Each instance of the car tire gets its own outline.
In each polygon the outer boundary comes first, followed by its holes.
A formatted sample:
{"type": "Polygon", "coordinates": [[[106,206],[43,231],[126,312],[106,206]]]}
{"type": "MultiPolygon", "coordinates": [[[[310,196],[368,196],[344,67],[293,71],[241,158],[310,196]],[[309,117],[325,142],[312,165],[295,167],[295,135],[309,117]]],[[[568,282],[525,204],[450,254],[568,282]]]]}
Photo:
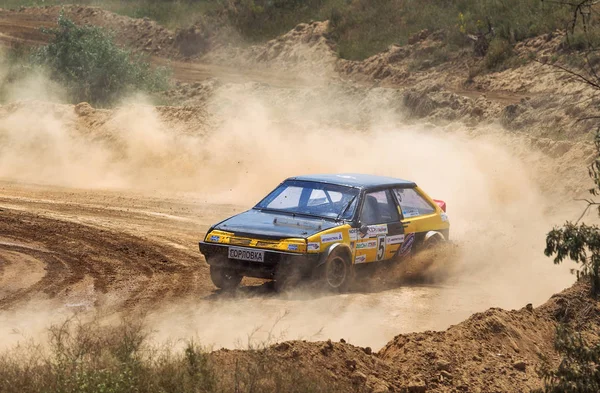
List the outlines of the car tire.
{"type": "Polygon", "coordinates": [[[225,290],[230,290],[234,289],[239,286],[243,276],[234,270],[221,267],[214,266],[210,266],[210,276],[213,283],[216,287],[225,290]]]}
{"type": "Polygon", "coordinates": [[[441,235],[436,235],[434,236],[433,236],[425,242],[425,249],[430,250],[435,250],[441,246],[445,241],[441,235]]]}
{"type": "Polygon", "coordinates": [[[320,268],[320,279],[325,289],[334,292],[344,292],[348,290],[354,280],[354,267],[351,263],[346,253],[342,250],[335,249],[330,253],[325,262],[320,268]]]}

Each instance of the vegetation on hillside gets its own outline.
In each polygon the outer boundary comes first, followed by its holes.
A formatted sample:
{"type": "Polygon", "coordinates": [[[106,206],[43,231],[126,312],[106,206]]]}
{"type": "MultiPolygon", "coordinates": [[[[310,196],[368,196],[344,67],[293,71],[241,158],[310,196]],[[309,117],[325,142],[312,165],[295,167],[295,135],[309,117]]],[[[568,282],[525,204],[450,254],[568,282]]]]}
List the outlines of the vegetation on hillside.
{"type": "Polygon", "coordinates": [[[169,87],[170,71],[166,68],[153,68],[145,57],[115,44],[112,34],[98,27],[90,26],[79,26],[61,14],[58,20],[58,27],[44,31],[52,36],[49,44],[32,50],[22,47],[16,47],[6,52],[2,59],[2,67],[4,71],[0,78],[0,99],[4,99],[11,86],[22,83],[33,75],[43,75],[58,85],[65,93],[67,101],[74,103],[85,101],[97,106],[109,106],[117,103],[127,95],[139,92],[150,93],[162,91],[169,87]]]}
{"type": "Polygon", "coordinates": [[[561,361],[557,369],[551,368],[547,360],[540,371],[545,383],[544,389],[536,392],[553,393],[596,393],[600,391],[600,344],[592,344],[583,338],[581,333],[571,331],[567,327],[560,325],[557,329],[555,341],[555,349],[562,357],[561,361]]]}
{"type": "MultiPolygon", "coordinates": [[[[554,1],[528,0],[454,0],[448,1],[426,0],[122,0],[79,0],[78,4],[100,5],[108,10],[134,17],[148,17],[171,28],[186,27],[200,18],[208,18],[233,25],[249,42],[259,42],[274,38],[291,29],[299,23],[315,20],[331,20],[331,37],[337,42],[340,56],[350,59],[363,59],[384,50],[391,44],[406,44],[412,35],[424,29],[435,30],[443,29],[448,32],[448,41],[455,45],[468,45],[467,35],[485,35],[489,41],[496,40],[495,48],[510,46],[526,38],[560,29],[567,29],[574,7],[558,4],[554,1]]],[[[72,3],[64,0],[3,0],[3,7],[14,7],[22,5],[42,5],[72,3]]],[[[574,36],[573,44],[581,41],[579,30],[574,36]]]]}
{"type": "Polygon", "coordinates": [[[75,102],[85,101],[102,106],[114,104],[126,94],[139,91],[152,92],[163,90],[168,87],[168,71],[162,68],[158,69],[152,69],[149,62],[140,55],[131,52],[116,45],[111,34],[98,27],[90,26],[78,26],[61,14],[58,21],[58,28],[45,30],[54,37],[49,44],[38,49],[31,55],[32,63],[47,67],[50,72],[51,78],[60,82],[67,90],[71,99],[75,102]]]}
{"type": "MultiPolygon", "coordinates": [[[[587,341],[581,331],[575,331],[568,325],[568,321],[560,321],[555,338],[555,348],[562,358],[557,368],[552,367],[547,359],[539,371],[545,383],[543,390],[538,391],[545,393],[595,393],[600,391],[600,343],[587,341]]],[[[587,206],[576,222],[566,222],[561,228],[555,228],[547,234],[545,255],[554,257],[554,263],[558,264],[569,258],[581,267],[573,270],[577,275],[577,280],[589,280],[591,296],[597,301],[600,296],[600,227],[581,222],[587,212],[594,206],[598,207],[598,213],[600,217],[600,203],[588,198],[587,206]]],[[[597,26],[592,7],[597,2],[593,0],[581,0],[569,6],[572,12],[570,24],[567,28],[567,42],[576,49],[582,51],[580,55],[579,69],[575,71],[563,65],[555,63],[551,65],[567,73],[596,90],[600,90],[600,75],[597,71],[598,61],[596,50],[599,44],[597,26]]],[[[593,198],[600,195],[600,126],[594,140],[596,151],[596,158],[587,168],[594,185],[589,191],[593,198]]],[[[598,304],[590,304],[591,310],[598,304]]]]}
{"type": "Polygon", "coordinates": [[[266,354],[266,345],[248,349],[245,357],[237,360],[235,366],[219,372],[208,351],[192,341],[188,341],[180,351],[170,345],[152,346],[148,332],[140,321],[125,321],[115,326],[106,326],[99,323],[70,320],[49,328],[49,346],[47,350],[35,345],[24,345],[0,355],[0,392],[7,393],[164,393],[211,393],[226,392],[249,393],[283,392],[294,393],[326,393],[340,390],[320,378],[297,369],[285,369],[273,358],[266,354]]]}
{"type": "MultiPolygon", "coordinates": [[[[583,213],[576,222],[566,222],[563,227],[554,229],[547,234],[545,254],[554,257],[554,263],[558,264],[569,258],[582,267],[576,271],[578,279],[589,279],[591,286],[592,296],[600,297],[600,228],[596,225],[587,225],[580,221],[592,206],[598,206],[598,213],[600,217],[600,204],[589,198],[588,204],[583,213]]],[[[592,18],[592,8],[588,9],[589,13],[579,14],[580,10],[576,8],[571,20],[571,25],[568,29],[567,39],[573,40],[578,27],[584,32],[582,45],[585,50],[579,56],[584,67],[575,71],[559,63],[551,63],[551,66],[569,74],[578,80],[600,91],[600,74],[598,68],[599,64],[596,52],[598,45],[594,34],[597,21],[592,18]]],[[[596,151],[596,158],[588,167],[588,172],[594,186],[588,192],[593,196],[600,196],[600,126],[594,140],[596,151]]],[[[595,4],[595,0],[582,0],[579,5],[595,4]]]]}

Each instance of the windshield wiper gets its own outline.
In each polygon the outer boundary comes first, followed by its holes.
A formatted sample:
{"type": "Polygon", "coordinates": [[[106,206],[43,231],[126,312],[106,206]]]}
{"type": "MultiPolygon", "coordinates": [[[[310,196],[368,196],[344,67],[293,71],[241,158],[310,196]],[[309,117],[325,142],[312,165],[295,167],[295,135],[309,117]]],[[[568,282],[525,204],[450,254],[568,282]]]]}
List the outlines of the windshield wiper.
{"type": "Polygon", "coordinates": [[[357,195],[354,195],[346,205],[342,211],[340,212],[336,218],[336,221],[339,221],[340,219],[346,212],[354,201],[356,199],[357,195]]]}

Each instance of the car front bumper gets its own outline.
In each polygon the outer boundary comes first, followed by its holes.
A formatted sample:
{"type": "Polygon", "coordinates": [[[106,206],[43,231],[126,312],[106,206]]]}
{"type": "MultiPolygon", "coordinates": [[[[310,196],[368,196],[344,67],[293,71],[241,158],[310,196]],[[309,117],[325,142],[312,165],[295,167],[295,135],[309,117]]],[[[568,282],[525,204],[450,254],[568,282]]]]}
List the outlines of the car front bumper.
{"type": "Polygon", "coordinates": [[[204,255],[208,265],[227,268],[235,270],[244,276],[269,279],[273,279],[278,273],[289,274],[298,273],[302,276],[309,276],[319,264],[321,260],[321,254],[300,254],[261,249],[265,253],[264,262],[255,262],[233,259],[228,258],[228,245],[203,242],[199,242],[199,246],[200,252],[204,255]]]}

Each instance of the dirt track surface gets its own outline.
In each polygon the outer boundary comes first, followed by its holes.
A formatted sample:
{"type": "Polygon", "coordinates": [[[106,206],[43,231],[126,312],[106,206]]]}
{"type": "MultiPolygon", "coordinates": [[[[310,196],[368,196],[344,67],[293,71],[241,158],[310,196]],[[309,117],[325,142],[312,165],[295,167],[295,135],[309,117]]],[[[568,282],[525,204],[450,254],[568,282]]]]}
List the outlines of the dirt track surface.
{"type": "MultiPolygon", "coordinates": [[[[194,293],[199,297],[212,293],[212,284],[198,277],[206,277],[207,269],[194,245],[206,225],[193,221],[192,205],[169,203],[167,210],[161,207],[161,201],[149,199],[138,201],[130,196],[90,191],[48,190],[42,187],[14,185],[4,183],[0,192],[1,217],[0,226],[0,258],[3,262],[0,290],[0,308],[5,309],[43,297],[57,300],[68,306],[87,307],[109,303],[113,306],[126,309],[149,305],[158,300],[194,293]],[[20,257],[29,263],[25,270],[12,265],[20,257]]],[[[224,207],[212,206],[217,209],[228,210],[224,207]]],[[[205,212],[206,216],[211,217],[211,213],[205,212]]]]}
{"type": "MultiPolygon", "coordinates": [[[[309,294],[305,292],[278,294],[268,285],[250,281],[234,295],[226,295],[214,290],[208,279],[207,270],[195,248],[197,239],[217,218],[240,210],[236,206],[207,204],[189,195],[139,194],[129,191],[81,190],[3,182],[0,189],[0,332],[7,328],[13,330],[2,335],[3,345],[31,333],[36,320],[52,321],[47,315],[61,315],[62,310],[86,310],[105,307],[123,312],[145,310],[158,340],[197,334],[207,343],[233,348],[253,338],[261,343],[266,335],[272,340],[301,338],[310,341],[332,338],[333,342],[283,342],[267,349],[264,355],[281,367],[297,368],[320,375],[340,387],[341,391],[423,391],[440,392],[463,391],[485,392],[527,391],[541,386],[536,373],[540,351],[556,360],[551,344],[556,320],[569,313],[570,323],[579,328],[597,319],[598,312],[589,303],[581,286],[572,288],[536,310],[521,304],[517,312],[494,309],[479,313],[460,323],[469,314],[502,303],[501,297],[488,297],[481,286],[455,288],[451,285],[414,284],[369,291],[358,291],[343,295],[309,294]],[[18,324],[10,318],[34,303],[47,307],[49,302],[53,305],[46,310],[38,309],[18,324]],[[411,330],[426,332],[397,335],[411,330]],[[454,324],[445,332],[424,331],[444,329],[454,324]]],[[[210,355],[226,371],[255,360],[252,352],[220,350],[210,355]]]]}
{"type": "Polygon", "coordinates": [[[197,242],[213,222],[242,210],[240,206],[207,204],[191,195],[144,194],[122,191],[82,190],[1,182],[0,190],[0,310],[18,312],[32,304],[49,304],[57,312],[102,310],[121,313],[140,312],[149,313],[151,322],[162,338],[184,337],[198,333],[206,343],[229,347],[253,334],[259,340],[275,331],[277,339],[311,339],[343,337],[353,343],[378,348],[400,332],[444,329],[473,313],[491,306],[520,306],[499,293],[491,293],[479,285],[429,284],[417,281],[363,287],[344,295],[323,294],[300,289],[296,292],[278,294],[268,282],[245,279],[244,286],[234,294],[225,294],[215,289],[210,281],[207,266],[197,249],[197,242]]]}

